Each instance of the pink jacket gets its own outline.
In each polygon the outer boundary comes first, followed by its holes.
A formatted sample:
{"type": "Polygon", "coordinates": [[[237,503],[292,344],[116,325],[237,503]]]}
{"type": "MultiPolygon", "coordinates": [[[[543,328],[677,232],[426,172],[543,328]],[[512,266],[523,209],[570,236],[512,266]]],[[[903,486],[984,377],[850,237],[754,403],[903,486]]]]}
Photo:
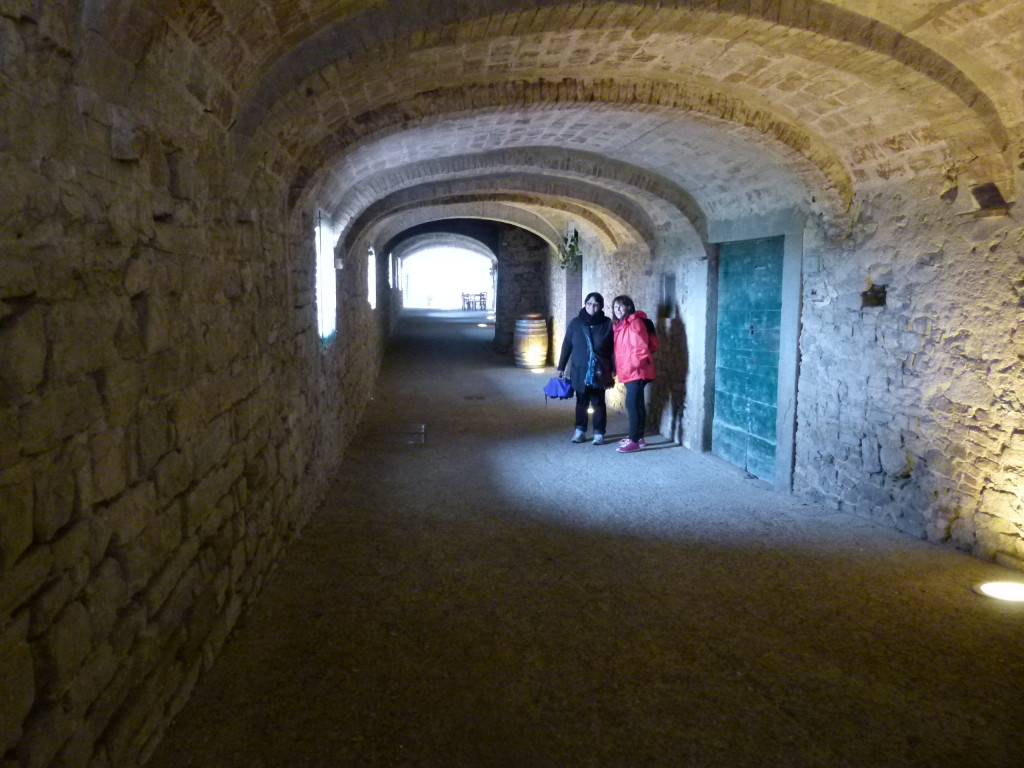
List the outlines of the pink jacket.
{"type": "Polygon", "coordinates": [[[645,323],[647,316],[643,311],[637,311],[614,324],[614,352],[617,380],[622,383],[642,379],[652,381],[655,377],[655,368],[653,354],[658,348],[657,336],[649,336],[645,323]]]}

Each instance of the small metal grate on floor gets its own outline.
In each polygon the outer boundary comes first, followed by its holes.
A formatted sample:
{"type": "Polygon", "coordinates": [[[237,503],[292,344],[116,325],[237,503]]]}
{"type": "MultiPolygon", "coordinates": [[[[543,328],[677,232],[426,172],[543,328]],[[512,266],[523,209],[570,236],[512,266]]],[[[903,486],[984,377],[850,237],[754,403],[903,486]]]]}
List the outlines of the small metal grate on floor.
{"type": "Polygon", "coordinates": [[[376,425],[369,430],[369,437],[378,441],[398,445],[420,445],[426,443],[426,425],[422,423],[406,423],[404,424],[384,424],[376,425]]]}

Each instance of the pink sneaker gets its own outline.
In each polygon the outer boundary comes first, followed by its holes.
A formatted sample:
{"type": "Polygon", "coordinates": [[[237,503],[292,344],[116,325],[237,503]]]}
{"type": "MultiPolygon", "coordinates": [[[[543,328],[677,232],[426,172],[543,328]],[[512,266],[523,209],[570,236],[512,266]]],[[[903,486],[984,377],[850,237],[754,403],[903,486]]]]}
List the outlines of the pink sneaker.
{"type": "MultiPolygon", "coordinates": [[[[621,446],[625,445],[631,441],[628,437],[622,439],[618,441],[618,445],[621,446]]],[[[637,445],[642,448],[646,446],[646,442],[645,442],[644,438],[640,438],[637,442],[637,445]]]]}
{"type": "Polygon", "coordinates": [[[623,444],[619,445],[616,450],[619,452],[632,452],[637,451],[641,449],[641,443],[628,440],[623,444]]]}

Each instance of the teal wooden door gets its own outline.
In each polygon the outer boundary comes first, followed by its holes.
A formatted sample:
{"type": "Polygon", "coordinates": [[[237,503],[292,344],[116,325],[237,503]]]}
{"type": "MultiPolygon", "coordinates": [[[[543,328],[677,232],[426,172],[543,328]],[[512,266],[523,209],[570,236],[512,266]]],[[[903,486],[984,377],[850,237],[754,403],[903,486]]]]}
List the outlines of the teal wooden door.
{"type": "Polygon", "coordinates": [[[712,429],[712,452],[761,479],[775,483],[776,428],[783,261],[783,237],[722,244],[719,250],[718,296],[714,415],[712,429]]]}

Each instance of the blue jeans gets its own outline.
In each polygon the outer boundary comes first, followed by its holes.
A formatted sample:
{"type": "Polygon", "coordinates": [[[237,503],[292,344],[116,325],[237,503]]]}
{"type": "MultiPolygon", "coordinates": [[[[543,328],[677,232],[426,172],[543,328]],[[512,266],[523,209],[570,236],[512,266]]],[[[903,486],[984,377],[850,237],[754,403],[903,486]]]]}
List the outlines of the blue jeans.
{"type": "Polygon", "coordinates": [[[588,421],[588,407],[593,406],[593,425],[595,433],[604,434],[606,426],[607,414],[605,399],[605,390],[601,388],[584,387],[576,390],[576,406],[575,410],[576,422],[576,428],[586,432],[588,421]]]}
{"type": "Polygon", "coordinates": [[[629,424],[629,432],[628,436],[630,440],[637,441],[644,437],[645,428],[647,417],[645,401],[645,388],[649,380],[633,380],[625,383],[626,392],[625,401],[629,424]]]}

